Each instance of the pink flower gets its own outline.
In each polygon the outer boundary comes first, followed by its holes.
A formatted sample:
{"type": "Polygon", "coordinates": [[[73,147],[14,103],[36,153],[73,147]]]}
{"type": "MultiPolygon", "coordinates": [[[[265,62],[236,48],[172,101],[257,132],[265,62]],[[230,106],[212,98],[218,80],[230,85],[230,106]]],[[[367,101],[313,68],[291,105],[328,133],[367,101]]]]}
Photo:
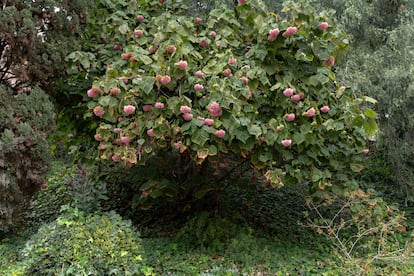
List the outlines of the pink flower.
{"type": "Polygon", "coordinates": [[[220,129],[221,130],[217,130],[215,133],[215,136],[218,138],[223,138],[224,137],[226,132],[225,131],[220,129]]]}
{"type": "Polygon", "coordinates": [[[294,35],[297,31],[297,27],[288,27],[284,33],[281,35],[286,38],[294,35]]]}
{"type": "Polygon", "coordinates": [[[300,95],[296,94],[296,95],[291,96],[291,101],[295,102],[299,102],[301,99],[300,95]]]}
{"type": "Polygon", "coordinates": [[[167,75],[163,75],[165,76],[161,76],[160,81],[161,83],[165,85],[166,84],[167,84],[171,81],[171,77],[167,75]]]}
{"type": "Polygon", "coordinates": [[[211,31],[210,34],[211,37],[216,37],[217,33],[215,31],[211,31]]]}
{"type": "Polygon", "coordinates": [[[119,117],[118,120],[118,122],[123,122],[124,120],[124,118],[123,117],[119,117]]]}
{"type": "Polygon", "coordinates": [[[214,117],[218,117],[222,115],[222,110],[218,102],[212,102],[208,108],[208,110],[211,116],[214,117]]]}
{"type": "Polygon", "coordinates": [[[126,144],[130,143],[131,139],[130,137],[126,136],[122,136],[121,139],[121,143],[126,144]]]}
{"type": "Polygon", "coordinates": [[[200,84],[196,84],[195,83],[194,88],[196,91],[200,91],[204,89],[204,86],[200,84]]]}
{"type": "Polygon", "coordinates": [[[184,114],[192,112],[191,111],[191,107],[183,105],[183,106],[180,107],[180,112],[184,114]]]}
{"type": "Polygon", "coordinates": [[[112,95],[116,95],[120,94],[121,91],[120,88],[114,87],[115,88],[111,88],[110,93],[112,95]]]}
{"type": "Polygon", "coordinates": [[[328,106],[324,106],[320,108],[320,111],[324,113],[328,113],[330,111],[330,107],[328,106]]]}
{"type": "Polygon", "coordinates": [[[199,44],[200,46],[204,48],[208,46],[208,42],[205,40],[201,40],[199,44]]]}
{"type": "Polygon", "coordinates": [[[289,122],[294,121],[295,117],[295,114],[294,113],[290,113],[285,115],[285,120],[289,122]]]}
{"type": "Polygon", "coordinates": [[[118,162],[122,159],[121,158],[118,154],[115,154],[112,156],[112,160],[115,162],[118,162]]]}
{"type": "Polygon", "coordinates": [[[293,95],[294,91],[292,88],[286,88],[283,92],[284,96],[289,97],[291,97],[293,95]]]}
{"type": "Polygon", "coordinates": [[[102,136],[99,134],[95,134],[94,137],[95,140],[98,141],[102,141],[102,136]]]}
{"type": "Polygon", "coordinates": [[[231,77],[232,76],[232,72],[231,69],[228,68],[223,71],[223,75],[226,77],[231,77]]]}
{"type": "Polygon", "coordinates": [[[178,150],[181,148],[181,143],[176,142],[175,144],[174,142],[174,148],[178,150]]]}
{"type": "Polygon", "coordinates": [[[93,98],[94,98],[98,96],[100,92],[100,88],[95,86],[94,86],[88,90],[87,93],[88,97],[93,98]]]}
{"type": "Polygon", "coordinates": [[[40,185],[40,188],[43,189],[47,189],[48,188],[48,184],[46,183],[44,183],[40,185]]]}
{"type": "Polygon", "coordinates": [[[131,58],[132,54],[133,53],[122,53],[121,56],[122,59],[125,60],[129,60],[131,58]]]}
{"type": "Polygon", "coordinates": [[[179,61],[177,64],[176,62],[176,66],[179,68],[177,69],[184,70],[186,69],[188,65],[187,61],[184,61],[183,60],[179,61]]]}
{"type": "Polygon", "coordinates": [[[368,155],[369,153],[369,149],[365,149],[361,152],[365,155],[368,155]]]}
{"type": "Polygon", "coordinates": [[[126,114],[128,115],[134,113],[135,109],[135,107],[131,105],[125,105],[123,109],[126,114]]]}
{"type": "Polygon", "coordinates": [[[202,78],[204,75],[205,74],[201,71],[197,71],[196,70],[195,75],[197,78],[202,78]]]}
{"type": "Polygon", "coordinates": [[[212,126],[214,124],[214,120],[209,118],[208,118],[204,119],[204,121],[205,125],[210,126],[212,126]]]}
{"type": "Polygon", "coordinates": [[[268,36],[268,40],[272,42],[272,41],[276,40],[277,36],[279,35],[280,31],[277,27],[276,29],[271,29],[269,32],[268,36]]]}
{"type": "Polygon", "coordinates": [[[305,115],[310,118],[314,116],[315,116],[316,112],[314,108],[313,107],[311,108],[308,110],[307,110],[305,115]]]}
{"type": "Polygon", "coordinates": [[[282,140],[281,143],[284,147],[288,147],[292,144],[292,140],[290,140],[284,139],[286,140],[282,140]]]}
{"type": "Polygon", "coordinates": [[[155,103],[155,108],[159,109],[163,109],[164,107],[164,103],[158,102],[155,103]]]}
{"type": "Polygon", "coordinates": [[[115,51],[119,51],[123,49],[121,45],[117,44],[116,43],[113,47],[113,48],[115,51]]]}
{"type": "Polygon", "coordinates": [[[127,77],[120,77],[119,79],[125,84],[127,84],[129,80],[129,78],[127,77]]]}
{"type": "Polygon", "coordinates": [[[173,45],[167,45],[167,47],[166,48],[168,53],[172,53],[176,51],[177,50],[175,46],[173,45]]]}
{"type": "Polygon", "coordinates": [[[229,59],[228,63],[229,65],[233,65],[237,63],[237,59],[233,57],[229,59]]]}
{"type": "Polygon", "coordinates": [[[327,22],[322,22],[321,24],[320,22],[319,29],[322,30],[326,30],[328,27],[329,26],[327,22]]]}
{"type": "Polygon", "coordinates": [[[104,108],[100,106],[96,106],[93,110],[94,114],[99,117],[103,116],[105,113],[104,108]]]}
{"type": "Polygon", "coordinates": [[[142,22],[144,20],[144,16],[143,15],[139,15],[136,17],[137,21],[142,22]]]}
{"type": "Polygon", "coordinates": [[[152,110],[152,106],[150,105],[144,105],[142,108],[144,112],[148,112],[152,110]]]}
{"type": "Polygon", "coordinates": [[[137,30],[135,30],[134,33],[135,37],[139,37],[138,38],[142,36],[143,35],[143,31],[139,29],[137,30]]]}
{"type": "Polygon", "coordinates": [[[248,1],[246,0],[238,0],[238,4],[241,4],[239,5],[244,4],[248,1]]]}
{"type": "Polygon", "coordinates": [[[195,19],[195,23],[197,24],[201,24],[202,23],[202,19],[198,17],[195,19]]]}
{"type": "Polygon", "coordinates": [[[184,120],[189,121],[191,121],[193,118],[193,114],[189,113],[184,113],[183,116],[184,120]]]}
{"type": "Polygon", "coordinates": [[[151,45],[148,50],[149,53],[151,54],[155,54],[157,52],[158,48],[155,46],[151,45]]]}
{"type": "Polygon", "coordinates": [[[148,131],[147,129],[147,135],[150,137],[154,137],[154,134],[153,129],[149,129],[148,131]]]}
{"type": "Polygon", "coordinates": [[[247,77],[243,76],[239,79],[241,80],[243,84],[248,84],[249,80],[247,77]]]}
{"type": "Polygon", "coordinates": [[[333,66],[335,62],[335,58],[334,56],[330,56],[329,59],[324,61],[324,64],[329,67],[333,66]]]}
{"type": "Polygon", "coordinates": [[[113,132],[114,130],[114,133],[118,134],[123,130],[120,128],[114,128],[113,132]]]}

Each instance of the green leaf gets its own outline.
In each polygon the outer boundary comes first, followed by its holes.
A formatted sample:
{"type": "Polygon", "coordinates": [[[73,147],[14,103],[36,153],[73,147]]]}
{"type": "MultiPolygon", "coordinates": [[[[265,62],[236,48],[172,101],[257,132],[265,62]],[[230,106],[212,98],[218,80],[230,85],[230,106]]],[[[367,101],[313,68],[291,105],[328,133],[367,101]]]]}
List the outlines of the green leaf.
{"type": "Polygon", "coordinates": [[[303,143],[305,140],[305,135],[302,133],[296,133],[295,135],[294,133],[293,139],[294,143],[298,145],[303,143]]]}
{"type": "Polygon", "coordinates": [[[366,133],[372,136],[374,136],[376,133],[378,129],[378,127],[377,123],[373,120],[369,120],[365,122],[364,123],[363,127],[366,133]]]}
{"type": "Polygon", "coordinates": [[[193,134],[191,138],[191,141],[198,145],[203,146],[209,139],[209,133],[205,131],[205,130],[201,128],[202,129],[197,129],[193,134]]]}
{"type": "Polygon", "coordinates": [[[377,104],[377,100],[376,100],[373,98],[366,96],[363,97],[364,101],[374,104],[377,104]]]}
{"type": "Polygon", "coordinates": [[[262,133],[261,127],[258,125],[255,124],[248,126],[248,132],[252,135],[253,135],[257,137],[259,137],[262,133]]]}
{"type": "Polygon", "coordinates": [[[149,56],[145,55],[139,55],[137,56],[138,60],[142,61],[145,65],[152,64],[153,62],[153,61],[149,56]]]}
{"type": "Polygon", "coordinates": [[[122,24],[119,28],[119,32],[122,34],[127,34],[130,30],[127,23],[122,24]]]}
{"type": "Polygon", "coordinates": [[[367,116],[368,118],[375,119],[376,117],[376,113],[375,111],[371,109],[367,109],[364,113],[366,117],[367,116]]]}
{"type": "Polygon", "coordinates": [[[154,84],[154,77],[148,76],[144,76],[146,77],[137,78],[133,80],[133,84],[134,84],[138,87],[136,87],[141,93],[141,91],[148,95],[152,92],[154,84]]]}
{"type": "Polygon", "coordinates": [[[236,138],[240,141],[244,143],[246,143],[247,139],[250,137],[249,133],[248,133],[244,130],[236,130],[236,138]]]}
{"type": "Polygon", "coordinates": [[[354,172],[358,173],[362,171],[364,167],[364,165],[359,163],[351,163],[350,166],[351,170],[354,172]]]}

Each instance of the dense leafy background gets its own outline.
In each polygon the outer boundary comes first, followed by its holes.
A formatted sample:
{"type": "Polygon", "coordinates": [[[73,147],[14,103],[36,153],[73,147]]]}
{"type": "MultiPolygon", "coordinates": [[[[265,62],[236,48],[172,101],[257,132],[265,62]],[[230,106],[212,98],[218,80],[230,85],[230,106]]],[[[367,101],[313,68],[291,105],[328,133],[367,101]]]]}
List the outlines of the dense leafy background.
{"type": "MultiPolygon", "coordinates": [[[[50,139],[55,160],[49,175],[25,212],[12,218],[20,223],[0,233],[0,271],[6,275],[41,275],[47,273],[72,273],[166,275],[297,275],[409,275],[414,273],[413,248],[413,100],[413,2],[404,0],[286,1],[250,1],[259,5],[255,12],[235,1],[185,1],[188,9],[182,9],[182,1],[56,1],[63,9],[52,9],[49,1],[1,1],[2,32],[0,38],[2,57],[0,81],[6,86],[4,98],[17,100],[0,111],[8,126],[1,121],[2,137],[16,124],[33,122],[19,115],[18,99],[46,96],[36,85],[51,95],[56,107],[58,129],[50,139]],[[365,135],[352,133],[361,139],[357,150],[351,143],[344,145],[341,160],[351,148],[357,152],[345,186],[354,188],[349,192],[322,186],[325,202],[311,200],[308,193],[322,188],[310,189],[307,180],[275,189],[265,180],[260,166],[269,152],[259,149],[274,146],[282,161],[290,151],[262,140],[264,130],[245,126],[242,131],[252,140],[251,157],[220,153],[223,148],[240,149],[241,143],[230,136],[234,121],[225,123],[234,110],[222,104],[222,115],[214,118],[214,128],[225,128],[226,134],[221,140],[210,133],[205,143],[216,146],[221,162],[216,162],[214,154],[205,159],[203,169],[197,163],[200,140],[192,132],[199,130],[196,115],[209,116],[205,107],[215,100],[222,103],[223,98],[213,98],[208,101],[178,102],[172,109],[169,100],[175,96],[177,86],[186,87],[181,95],[197,98],[194,83],[202,80],[203,90],[214,91],[215,84],[240,94],[249,90],[258,93],[244,98],[242,115],[256,125],[258,113],[270,124],[273,108],[283,116],[287,108],[296,108],[301,122],[285,128],[283,133],[292,135],[293,144],[289,149],[296,147],[306,126],[326,124],[327,115],[332,116],[331,143],[344,142],[337,130],[357,131],[364,123],[350,127],[353,114],[379,124],[379,133],[365,147],[365,135]],[[107,92],[115,83],[123,92],[115,99],[122,103],[116,112],[122,113],[125,100],[153,105],[151,113],[135,112],[136,117],[143,126],[135,136],[142,136],[149,152],[142,158],[147,165],[130,167],[119,163],[98,161],[94,136],[101,122],[91,110],[106,100],[88,98],[86,91],[95,85],[107,92]],[[283,88],[266,85],[275,81],[275,74],[261,70],[263,57],[271,63],[272,57],[285,58],[297,65],[311,64],[308,72],[285,67],[292,74],[282,74],[281,83],[303,88],[311,82],[324,82],[323,73],[328,71],[329,85],[319,84],[314,96],[319,96],[347,85],[343,100],[321,97],[348,115],[337,111],[308,118],[302,114],[313,102],[307,97],[300,106],[283,100],[283,88]],[[181,141],[193,155],[180,154],[169,144],[165,149],[145,135],[160,116],[181,122],[183,116],[179,110],[181,104],[193,107],[194,117],[181,141]],[[171,74],[171,84],[156,86],[160,95],[131,93],[131,82],[124,86],[110,71],[115,69],[121,74],[171,74]],[[336,46],[349,43],[348,51],[334,50],[336,61],[331,70],[320,64],[325,60],[316,54],[311,61],[307,61],[313,51],[306,42],[335,39],[336,46]],[[282,23],[284,29],[292,22],[305,24],[294,38],[276,40],[278,52],[267,39],[269,28],[258,29],[251,21],[255,17],[261,25],[282,23]],[[246,41],[261,36],[265,47],[244,52],[230,42],[228,54],[212,42],[246,41]],[[197,67],[209,69],[207,51],[223,63],[217,73],[206,71],[203,80],[192,76],[197,67]],[[154,56],[140,50],[138,46],[150,47],[151,34],[156,34],[163,44],[154,56]],[[123,60],[120,54],[131,50],[148,71],[140,72],[136,62],[123,60]],[[308,84],[299,83],[294,75],[318,72],[308,84]],[[190,62],[182,80],[175,64],[184,59],[190,62]],[[165,31],[180,28],[182,35],[170,41],[163,36],[165,31]],[[250,64],[251,71],[227,64],[232,54],[237,60],[237,64],[250,64]],[[268,23],[262,12],[265,3],[275,14],[268,23]],[[272,104],[260,99],[266,92],[282,101],[272,104]],[[137,21],[136,3],[143,5],[144,22],[137,21]],[[227,31],[227,37],[209,37],[209,30],[227,31]],[[321,20],[329,22],[328,32],[318,32],[317,27],[321,20]],[[182,41],[174,54],[167,53],[165,46],[182,41]],[[199,46],[199,33],[210,42],[208,49],[199,46]],[[233,79],[223,78],[221,74],[226,67],[232,68],[233,79]],[[22,77],[14,84],[7,80],[6,72],[22,77]],[[134,29],[145,26],[144,37],[135,37],[134,29]],[[164,103],[166,114],[154,109],[156,101],[164,103]],[[44,40],[36,35],[35,25],[46,31],[44,40]],[[95,262],[90,255],[104,255],[106,262],[95,262]],[[233,19],[250,14],[240,26],[233,19]],[[211,12],[224,4],[231,11],[211,12]],[[192,46],[191,50],[183,54],[181,45],[192,46]],[[181,25],[162,25],[180,19],[181,25]],[[246,86],[240,78],[243,74],[250,80],[246,86]],[[194,20],[198,15],[203,21],[198,26],[194,20]],[[152,17],[167,11],[172,11],[160,18],[152,17]],[[304,50],[305,55],[294,55],[298,49],[304,50]],[[4,51],[6,45],[13,46],[10,52],[4,51]],[[367,95],[369,102],[357,99],[367,95]],[[297,9],[311,14],[294,13],[297,9]],[[61,246],[63,236],[68,242],[61,246]],[[216,47],[222,52],[210,51],[216,47]]],[[[312,135],[304,137],[302,155],[292,154],[318,171],[338,177],[333,162],[327,168],[313,162],[314,144],[306,142],[312,135]]],[[[0,156],[7,155],[14,160],[40,160],[28,151],[21,159],[10,153],[10,140],[2,138],[0,156]]],[[[163,124],[157,124],[154,133],[157,138],[168,140],[163,124]]],[[[0,168],[9,178],[17,167],[26,173],[22,162],[7,171],[0,161],[0,168]]],[[[31,116],[35,123],[52,116],[48,108],[43,117],[31,116]]],[[[40,139],[53,124],[33,134],[40,139]]],[[[27,132],[28,127],[16,127],[14,133],[27,132]]],[[[23,180],[31,191],[40,187],[23,180]]],[[[42,137],[42,143],[32,149],[48,147],[42,137]]],[[[42,150],[42,158],[48,159],[47,150],[42,150]]],[[[109,117],[109,129],[116,127],[109,117]]],[[[50,104],[45,100],[37,107],[50,104]]],[[[134,78],[136,86],[143,84],[134,78]]],[[[322,175],[313,173],[316,180],[322,175]]]]}

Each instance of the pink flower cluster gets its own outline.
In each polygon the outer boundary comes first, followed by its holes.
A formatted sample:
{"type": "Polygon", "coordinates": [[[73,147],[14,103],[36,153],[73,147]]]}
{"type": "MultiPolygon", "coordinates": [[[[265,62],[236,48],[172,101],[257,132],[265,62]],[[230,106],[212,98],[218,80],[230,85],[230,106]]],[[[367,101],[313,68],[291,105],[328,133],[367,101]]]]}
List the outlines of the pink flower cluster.
{"type": "Polygon", "coordinates": [[[101,106],[96,106],[93,110],[93,112],[96,116],[101,117],[105,114],[104,108],[101,106]]]}
{"type": "Polygon", "coordinates": [[[123,107],[124,112],[128,115],[131,114],[135,112],[135,107],[131,105],[127,105],[123,107]]]}
{"type": "Polygon", "coordinates": [[[188,65],[187,61],[182,60],[177,63],[176,64],[177,68],[181,70],[185,70],[186,69],[188,65]]]}
{"type": "Polygon", "coordinates": [[[292,144],[292,140],[286,139],[285,139],[281,141],[281,143],[284,147],[288,147],[292,144]]]}
{"type": "Polygon", "coordinates": [[[88,97],[93,98],[97,97],[98,96],[100,92],[100,88],[96,86],[94,86],[88,90],[87,93],[88,97]]]}
{"type": "Polygon", "coordinates": [[[294,35],[298,31],[297,27],[288,27],[284,33],[281,35],[286,38],[294,35]]]}
{"type": "Polygon", "coordinates": [[[208,110],[210,114],[213,118],[216,117],[218,117],[222,115],[222,110],[218,102],[212,102],[208,108],[208,110]]]}
{"type": "Polygon", "coordinates": [[[277,27],[276,29],[271,29],[268,34],[268,40],[272,42],[272,41],[276,40],[277,36],[279,35],[280,31],[277,27]]]}

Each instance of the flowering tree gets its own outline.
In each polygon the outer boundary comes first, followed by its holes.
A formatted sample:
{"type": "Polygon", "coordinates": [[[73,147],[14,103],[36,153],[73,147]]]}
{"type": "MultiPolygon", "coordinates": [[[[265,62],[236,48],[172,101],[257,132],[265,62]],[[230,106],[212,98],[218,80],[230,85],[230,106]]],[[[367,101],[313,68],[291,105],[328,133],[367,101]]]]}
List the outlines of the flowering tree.
{"type": "Polygon", "coordinates": [[[145,164],[148,159],[162,152],[175,152],[200,167],[209,162],[219,162],[229,154],[249,161],[254,168],[262,172],[266,182],[274,186],[307,181],[312,193],[321,195],[328,189],[342,194],[346,189],[356,187],[351,175],[362,170],[367,139],[376,133],[375,112],[365,106],[376,101],[370,98],[357,98],[345,87],[338,84],[332,69],[347,46],[347,40],[343,33],[332,25],[329,12],[316,13],[308,1],[288,1],[280,12],[285,16],[267,12],[257,0],[239,1],[234,11],[225,7],[212,10],[206,18],[182,15],[182,1],[132,1],[122,4],[124,8],[106,16],[106,22],[101,21],[99,37],[105,42],[103,58],[99,60],[84,52],[75,52],[69,57],[78,68],[95,66],[103,61],[107,64],[105,73],[93,81],[92,87],[85,93],[89,100],[86,117],[95,117],[101,122],[94,137],[99,143],[99,157],[104,160],[129,164],[145,164]]]}

